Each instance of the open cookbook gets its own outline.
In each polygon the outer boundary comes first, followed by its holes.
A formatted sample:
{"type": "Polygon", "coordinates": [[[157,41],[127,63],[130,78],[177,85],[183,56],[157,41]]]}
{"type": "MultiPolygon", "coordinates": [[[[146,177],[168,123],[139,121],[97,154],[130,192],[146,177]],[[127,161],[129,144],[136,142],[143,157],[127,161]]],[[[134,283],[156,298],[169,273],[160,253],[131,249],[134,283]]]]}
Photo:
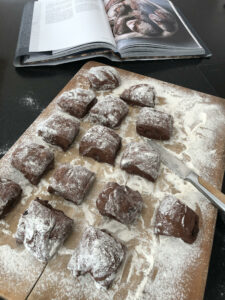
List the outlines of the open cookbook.
{"type": "Polygon", "coordinates": [[[206,57],[211,55],[210,51],[207,49],[194,31],[177,9],[170,1],[164,0],[42,0],[30,0],[24,8],[16,51],[14,62],[14,66],[19,67],[23,67],[33,65],[55,65],[73,61],[97,57],[105,57],[113,61],[144,60],[179,58],[185,58],[205,56],[206,57]]]}

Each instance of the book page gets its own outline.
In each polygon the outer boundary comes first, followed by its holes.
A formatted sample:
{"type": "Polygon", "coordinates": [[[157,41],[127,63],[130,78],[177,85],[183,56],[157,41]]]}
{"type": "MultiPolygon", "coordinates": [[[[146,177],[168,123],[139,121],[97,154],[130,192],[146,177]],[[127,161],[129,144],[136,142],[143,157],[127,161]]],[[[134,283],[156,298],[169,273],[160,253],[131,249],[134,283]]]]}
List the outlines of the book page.
{"type": "Polygon", "coordinates": [[[164,0],[124,0],[118,1],[108,0],[104,0],[106,12],[119,50],[130,49],[135,46],[143,49],[145,47],[168,49],[192,49],[201,48],[201,46],[186,25],[170,1],[164,0]]]}
{"type": "Polygon", "coordinates": [[[33,52],[50,51],[79,46],[85,44],[98,42],[110,44],[116,47],[116,45],[107,19],[102,0],[41,0],[35,2],[33,16],[29,51],[33,52]]]}

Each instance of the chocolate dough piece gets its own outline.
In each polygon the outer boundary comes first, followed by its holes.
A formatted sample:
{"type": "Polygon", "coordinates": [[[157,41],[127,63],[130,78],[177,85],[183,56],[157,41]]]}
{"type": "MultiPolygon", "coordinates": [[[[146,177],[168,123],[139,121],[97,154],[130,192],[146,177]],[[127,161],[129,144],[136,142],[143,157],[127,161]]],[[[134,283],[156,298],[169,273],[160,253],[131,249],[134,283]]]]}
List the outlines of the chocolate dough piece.
{"type": "Polygon", "coordinates": [[[153,139],[166,140],[170,139],[173,129],[173,117],[170,115],[160,111],[145,107],[140,110],[136,124],[136,129],[137,133],[145,137],[153,139]]]}
{"type": "Polygon", "coordinates": [[[45,121],[38,126],[38,135],[42,136],[44,140],[48,143],[59,146],[60,147],[65,151],[67,150],[74,140],[77,135],[78,135],[80,126],[80,122],[76,119],[69,116],[64,116],[58,113],[56,113],[52,115],[45,121]]]}
{"type": "Polygon", "coordinates": [[[0,178],[0,218],[5,216],[8,212],[12,206],[14,206],[19,199],[20,199],[22,191],[21,187],[16,183],[8,179],[4,178],[0,178]]]}
{"type": "Polygon", "coordinates": [[[172,236],[180,238],[185,242],[191,244],[196,240],[199,229],[199,217],[194,211],[184,204],[180,202],[177,198],[172,195],[168,195],[161,202],[156,215],[155,224],[155,234],[159,235],[163,235],[172,236]]]}
{"type": "Polygon", "coordinates": [[[86,132],[82,139],[80,143],[79,151],[81,155],[90,157],[96,160],[96,161],[108,163],[113,165],[117,154],[121,146],[121,140],[120,136],[111,129],[100,125],[95,125],[86,132]]]}
{"type": "Polygon", "coordinates": [[[72,229],[73,225],[73,220],[68,217],[61,211],[53,208],[47,201],[37,198],[33,200],[27,210],[24,212],[19,221],[16,234],[16,239],[17,243],[21,244],[23,243],[25,247],[34,257],[40,261],[45,262],[52,258],[64,241],[68,236],[72,229]]]}
{"type": "Polygon", "coordinates": [[[122,223],[127,224],[131,223],[140,215],[143,205],[143,201],[141,196],[139,192],[131,189],[127,186],[122,186],[114,182],[109,182],[104,188],[102,192],[100,193],[96,202],[97,208],[101,214],[115,219],[122,223]]]}
{"type": "Polygon", "coordinates": [[[54,154],[46,147],[42,145],[34,143],[28,144],[22,144],[15,149],[13,153],[11,162],[12,166],[19,170],[32,184],[37,185],[45,172],[53,168],[54,160],[54,154]]]}
{"type": "Polygon", "coordinates": [[[88,113],[90,109],[97,101],[95,93],[91,90],[87,90],[79,88],[77,88],[69,91],[65,92],[58,98],[57,103],[62,110],[71,115],[78,118],[82,118],[88,113]]]}
{"type": "Polygon", "coordinates": [[[157,178],[159,173],[160,163],[160,156],[158,152],[149,145],[145,143],[136,143],[134,142],[127,145],[123,153],[120,164],[121,169],[122,169],[131,174],[133,174],[138,175],[147,179],[154,182],[157,178]]]}
{"type": "Polygon", "coordinates": [[[115,68],[108,66],[100,66],[96,67],[92,67],[89,71],[88,74],[88,78],[90,82],[92,88],[94,88],[96,90],[107,90],[114,89],[120,85],[120,76],[118,72],[115,68]]]}
{"type": "Polygon", "coordinates": [[[121,100],[122,99],[129,104],[134,105],[150,107],[154,107],[155,105],[155,101],[154,103],[155,97],[155,95],[154,88],[147,84],[137,84],[139,85],[134,85],[124,91],[120,96],[121,100]]]}
{"type": "Polygon", "coordinates": [[[102,125],[112,128],[118,127],[121,123],[122,121],[128,113],[129,109],[127,105],[124,101],[119,98],[109,95],[102,100],[97,102],[90,112],[90,120],[95,123],[99,123],[102,125]]]}
{"type": "Polygon", "coordinates": [[[85,231],[78,246],[75,250],[70,260],[68,265],[68,269],[72,271],[73,276],[77,277],[85,274],[89,272],[98,285],[108,288],[115,278],[117,272],[124,259],[125,255],[125,247],[110,234],[105,231],[92,227],[88,227],[85,231]]]}
{"type": "Polygon", "coordinates": [[[50,184],[48,188],[48,192],[57,194],[61,196],[67,200],[72,202],[78,205],[84,200],[84,198],[92,184],[95,179],[95,174],[84,167],[79,165],[74,166],[69,164],[63,164],[55,170],[53,177],[51,179],[50,184]]]}

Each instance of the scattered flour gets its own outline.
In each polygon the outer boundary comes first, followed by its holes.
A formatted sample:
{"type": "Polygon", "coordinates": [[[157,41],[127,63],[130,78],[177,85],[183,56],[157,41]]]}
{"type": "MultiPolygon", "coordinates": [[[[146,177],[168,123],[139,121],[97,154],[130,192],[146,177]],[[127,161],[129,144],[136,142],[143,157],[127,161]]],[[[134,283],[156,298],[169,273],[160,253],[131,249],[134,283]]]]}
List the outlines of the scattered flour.
{"type": "MultiPolygon", "coordinates": [[[[161,164],[158,179],[154,184],[141,177],[130,175],[120,169],[119,165],[122,152],[117,157],[115,167],[102,164],[101,179],[97,176],[99,184],[109,181],[116,181],[121,184],[126,184],[131,188],[139,191],[142,195],[145,203],[141,219],[128,227],[114,220],[99,217],[96,213],[95,204],[96,194],[91,194],[91,199],[86,199],[84,203],[79,207],[65,201],[52,200],[51,204],[57,207],[59,203],[69,211],[76,221],[76,230],[84,230],[86,225],[92,225],[109,231],[126,245],[127,249],[126,259],[116,276],[113,286],[107,291],[96,288],[91,276],[87,275],[74,279],[66,267],[64,256],[70,256],[72,252],[71,248],[62,247],[52,261],[58,267],[53,270],[48,266],[33,291],[37,297],[44,294],[49,287],[54,287],[52,299],[81,299],[122,300],[145,300],[149,299],[162,300],[185,299],[192,281],[187,272],[189,268],[198,273],[198,264],[205,254],[201,252],[203,242],[207,241],[207,219],[214,212],[214,208],[208,202],[190,183],[186,183],[161,164]],[[200,215],[201,222],[199,236],[193,245],[185,244],[182,240],[171,237],[162,236],[158,238],[153,234],[155,212],[162,198],[170,192],[200,215]],[[125,296],[121,298],[121,293],[125,296]]],[[[215,143],[225,130],[224,106],[217,104],[212,104],[210,98],[206,96],[201,96],[196,92],[187,93],[171,85],[165,85],[161,82],[153,79],[136,80],[134,76],[122,77],[122,84],[112,92],[114,96],[118,96],[126,89],[133,85],[143,83],[150,84],[157,93],[156,108],[174,116],[174,130],[171,140],[161,143],[189,166],[206,179],[213,181],[214,177],[212,172],[214,169],[221,170],[222,153],[217,153],[215,143]]],[[[17,251],[12,249],[7,245],[2,245],[0,249],[0,263],[3,267],[0,274],[16,277],[17,282],[23,279],[23,274],[28,271],[31,278],[35,275],[34,265],[29,259],[24,262],[27,253],[24,249],[18,259],[17,251]],[[4,261],[7,252],[8,257],[12,256],[8,270],[4,261]]],[[[138,109],[133,109],[126,118],[117,132],[122,138],[123,147],[132,141],[145,140],[136,136],[135,125],[138,109]]],[[[8,177],[22,185],[25,199],[34,189],[21,174],[8,166],[5,171],[10,170],[8,177]]],[[[42,180],[36,190],[36,196],[42,188],[46,191],[47,181],[42,180]]],[[[34,106],[33,100],[28,97],[20,104],[34,106]]],[[[83,165],[92,171],[89,161],[84,160],[83,165]]],[[[71,163],[76,164],[80,159],[73,157],[71,163]]],[[[104,96],[104,92],[99,92],[100,99],[104,96]]],[[[42,143],[36,136],[35,141],[42,143]]],[[[212,243],[210,237],[207,243],[212,243]]],[[[9,230],[5,225],[4,230],[9,230]]],[[[53,148],[55,152],[58,148],[53,148]]]]}
{"type": "Polygon", "coordinates": [[[38,276],[41,272],[43,268],[43,264],[40,263],[33,258],[26,250],[19,248],[14,249],[7,245],[0,245],[0,266],[1,264],[0,273],[0,279],[1,277],[0,286],[1,291],[9,290],[13,290],[17,287],[21,285],[21,281],[23,284],[23,290],[19,290],[18,294],[22,294],[21,299],[25,297],[29,291],[31,286],[34,284],[38,276]]]}
{"type": "Polygon", "coordinates": [[[4,145],[0,147],[0,156],[6,155],[5,154],[8,150],[9,149],[9,145],[7,143],[5,144],[4,145]]]}
{"type": "Polygon", "coordinates": [[[21,98],[19,100],[20,105],[21,105],[28,108],[33,111],[37,111],[42,110],[42,108],[39,103],[37,99],[33,98],[32,96],[28,94],[21,98]]]}

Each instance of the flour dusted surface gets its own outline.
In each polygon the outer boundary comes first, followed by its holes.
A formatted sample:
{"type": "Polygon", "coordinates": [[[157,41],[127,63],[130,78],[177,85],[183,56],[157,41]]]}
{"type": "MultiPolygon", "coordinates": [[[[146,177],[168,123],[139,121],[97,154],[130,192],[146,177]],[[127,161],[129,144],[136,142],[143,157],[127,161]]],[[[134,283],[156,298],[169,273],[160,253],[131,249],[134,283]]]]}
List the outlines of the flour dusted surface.
{"type": "MultiPolygon", "coordinates": [[[[83,204],[78,207],[56,198],[50,198],[54,205],[62,209],[75,220],[75,232],[73,236],[64,247],[64,253],[70,253],[78,243],[86,226],[91,225],[107,230],[122,241],[128,248],[125,260],[115,278],[112,286],[107,292],[97,289],[90,275],[80,276],[76,281],[66,268],[69,259],[68,255],[63,254],[54,257],[45,270],[32,293],[30,299],[49,298],[49,287],[51,287],[52,299],[79,299],[112,300],[157,299],[164,300],[185,299],[194,276],[202,270],[200,278],[205,278],[207,266],[201,269],[202,257],[208,255],[203,248],[203,244],[211,244],[212,238],[212,231],[208,226],[208,222],[214,214],[214,210],[205,198],[188,183],[186,183],[168,170],[165,166],[161,165],[158,179],[154,184],[139,176],[128,174],[119,168],[121,153],[117,157],[115,167],[104,164],[100,164],[86,157],[82,158],[76,154],[72,157],[73,149],[64,156],[63,162],[73,160],[86,166],[93,171],[97,170],[97,187],[102,188],[101,184],[110,181],[116,181],[140,192],[144,201],[144,207],[140,219],[128,227],[114,220],[110,220],[99,216],[95,206],[95,201],[99,192],[93,189],[83,204]],[[160,201],[167,193],[171,193],[200,214],[202,224],[196,242],[192,245],[188,245],[179,239],[164,236],[156,239],[153,233],[153,226],[154,214],[160,201]],[[188,270],[193,271],[190,279],[188,270]]],[[[186,92],[174,86],[165,84],[156,80],[146,78],[139,80],[135,75],[122,76],[122,84],[113,91],[113,95],[118,96],[126,89],[133,85],[146,83],[152,86],[156,92],[156,108],[174,116],[174,132],[170,140],[162,144],[207,179],[214,180],[213,170],[217,170],[222,161],[215,142],[224,130],[224,112],[222,104],[212,102],[212,98],[193,92],[186,92]]],[[[131,141],[139,142],[142,138],[137,136],[135,129],[135,121],[139,110],[133,107],[117,132],[123,139],[123,148],[131,141]]],[[[46,182],[40,181],[39,192],[46,194],[46,182]]],[[[82,71],[82,76],[86,76],[87,71],[82,71]]],[[[16,182],[23,182],[20,177],[16,182]]],[[[12,173],[9,178],[15,178],[12,173]]],[[[81,86],[78,81],[77,85],[81,86]]]]}
{"type": "Polygon", "coordinates": [[[36,261],[29,252],[23,249],[18,248],[13,248],[8,245],[0,245],[0,263],[1,265],[0,276],[6,278],[11,278],[8,282],[9,287],[14,288],[18,285],[25,280],[29,283],[34,283],[38,274],[42,270],[43,265],[36,261]]]}

